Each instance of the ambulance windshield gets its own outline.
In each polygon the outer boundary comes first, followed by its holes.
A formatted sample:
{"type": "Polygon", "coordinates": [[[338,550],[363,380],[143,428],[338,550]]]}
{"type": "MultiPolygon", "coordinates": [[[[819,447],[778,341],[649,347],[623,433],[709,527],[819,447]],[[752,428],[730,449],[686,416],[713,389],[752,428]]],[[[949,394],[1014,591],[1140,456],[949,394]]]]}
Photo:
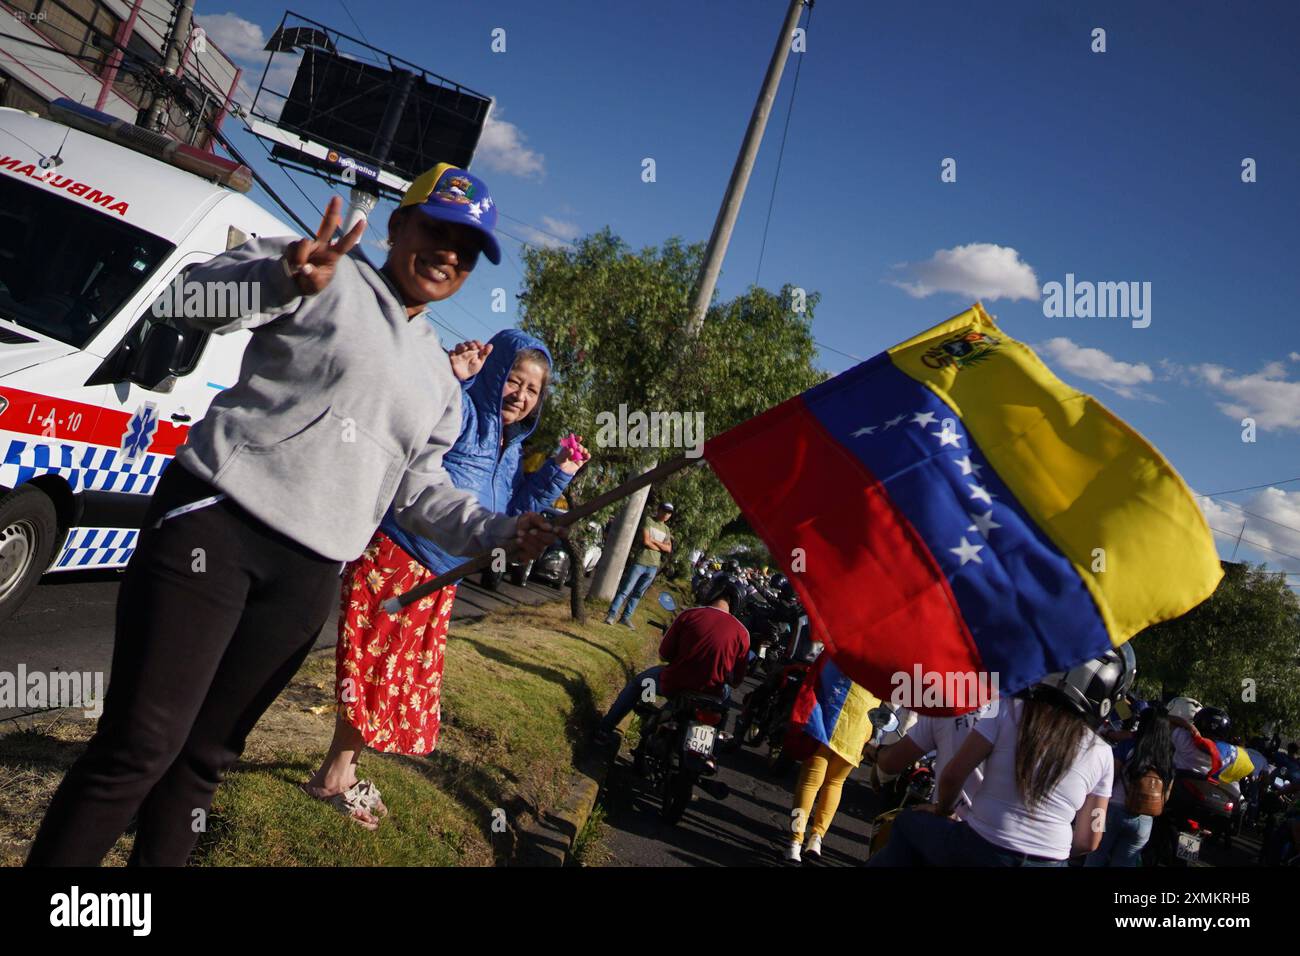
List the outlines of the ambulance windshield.
{"type": "Polygon", "coordinates": [[[117,215],[88,207],[84,202],[0,175],[0,317],[81,349],[114,315],[120,306],[139,289],[173,247],[166,241],[121,221],[117,215]]]}

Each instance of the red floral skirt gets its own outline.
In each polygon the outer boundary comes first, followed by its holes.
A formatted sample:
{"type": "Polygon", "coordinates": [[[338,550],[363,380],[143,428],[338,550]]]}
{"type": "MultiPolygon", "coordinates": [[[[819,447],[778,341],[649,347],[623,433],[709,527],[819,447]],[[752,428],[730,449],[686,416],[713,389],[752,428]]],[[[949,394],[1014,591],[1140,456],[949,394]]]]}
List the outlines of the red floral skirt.
{"type": "Polygon", "coordinates": [[[336,698],[341,718],[361,732],[366,744],[377,751],[424,755],[435,749],[440,729],[440,706],[446,637],[457,586],[449,585],[394,614],[382,611],[382,601],[405,593],[436,576],[380,531],[376,531],[364,553],[344,569],[336,660],[336,698]]]}

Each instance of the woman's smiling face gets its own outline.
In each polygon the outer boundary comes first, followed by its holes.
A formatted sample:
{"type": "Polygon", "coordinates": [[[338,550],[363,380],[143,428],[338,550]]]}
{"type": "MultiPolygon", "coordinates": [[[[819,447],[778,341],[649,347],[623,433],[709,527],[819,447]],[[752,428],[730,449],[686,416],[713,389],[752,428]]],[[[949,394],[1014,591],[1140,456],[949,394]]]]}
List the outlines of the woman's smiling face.
{"type": "Polygon", "coordinates": [[[391,247],[385,269],[402,294],[408,307],[445,300],[459,290],[476,264],[482,244],[479,234],[468,226],[434,219],[415,209],[395,211],[389,222],[391,247]]]}
{"type": "Polygon", "coordinates": [[[530,359],[524,359],[516,364],[510,371],[503,389],[502,404],[502,420],[505,425],[511,425],[523,420],[536,408],[546,379],[547,371],[543,363],[530,359]]]}

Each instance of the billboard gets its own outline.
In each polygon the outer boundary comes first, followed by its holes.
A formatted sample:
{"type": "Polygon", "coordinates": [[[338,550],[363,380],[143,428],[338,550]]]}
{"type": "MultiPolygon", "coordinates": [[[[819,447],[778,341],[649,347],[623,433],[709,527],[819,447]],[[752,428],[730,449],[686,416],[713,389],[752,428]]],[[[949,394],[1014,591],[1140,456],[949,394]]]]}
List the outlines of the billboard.
{"type": "Polygon", "coordinates": [[[369,183],[388,193],[441,161],[468,168],[492,105],[491,98],[291,12],[286,15],[266,47],[273,54],[253,105],[252,131],[274,141],[272,156],[278,161],[350,183],[369,183]],[[288,93],[267,88],[266,75],[284,75],[284,70],[272,71],[277,57],[301,57],[288,93]]]}

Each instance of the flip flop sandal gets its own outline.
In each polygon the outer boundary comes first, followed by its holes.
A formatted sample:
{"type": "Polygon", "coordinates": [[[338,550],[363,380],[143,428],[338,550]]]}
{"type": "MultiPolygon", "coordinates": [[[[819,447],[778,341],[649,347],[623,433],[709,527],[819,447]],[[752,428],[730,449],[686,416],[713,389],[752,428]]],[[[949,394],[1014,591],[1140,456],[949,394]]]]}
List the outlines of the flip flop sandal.
{"type": "Polygon", "coordinates": [[[301,784],[300,789],[310,797],[332,807],[351,819],[364,828],[372,831],[378,828],[378,822],[372,825],[368,823],[357,814],[364,812],[372,816],[378,816],[362,797],[357,792],[357,784],[346,791],[329,796],[313,794],[306,784],[301,784]]]}
{"type": "Polygon", "coordinates": [[[384,817],[388,815],[388,810],[382,801],[380,791],[371,781],[363,779],[358,781],[347,793],[354,792],[367,811],[378,817],[384,817]]]}

